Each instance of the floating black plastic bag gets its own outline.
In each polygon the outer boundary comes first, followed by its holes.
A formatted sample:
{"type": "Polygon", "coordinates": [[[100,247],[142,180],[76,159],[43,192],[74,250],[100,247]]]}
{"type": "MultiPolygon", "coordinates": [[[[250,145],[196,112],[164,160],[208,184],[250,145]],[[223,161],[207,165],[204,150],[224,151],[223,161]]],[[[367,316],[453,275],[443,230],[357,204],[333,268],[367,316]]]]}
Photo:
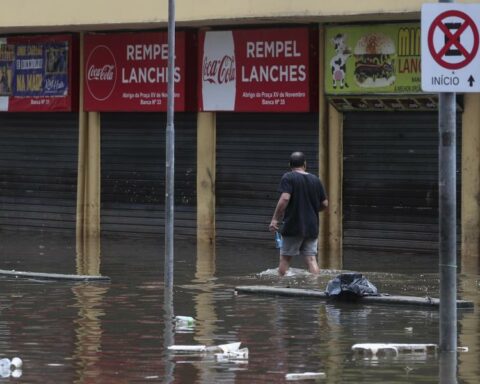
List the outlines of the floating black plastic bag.
{"type": "Polygon", "coordinates": [[[360,273],[343,273],[328,282],[325,292],[328,296],[343,300],[355,300],[364,296],[374,296],[378,295],[378,289],[360,273]]]}

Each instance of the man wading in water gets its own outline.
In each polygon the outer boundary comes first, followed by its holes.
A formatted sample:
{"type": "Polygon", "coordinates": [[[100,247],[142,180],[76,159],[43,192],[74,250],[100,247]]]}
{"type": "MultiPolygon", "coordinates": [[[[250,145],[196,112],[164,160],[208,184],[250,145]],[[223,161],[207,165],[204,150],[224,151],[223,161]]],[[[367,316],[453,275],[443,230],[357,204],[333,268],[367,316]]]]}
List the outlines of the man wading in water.
{"type": "Polygon", "coordinates": [[[316,258],[319,227],[319,212],[323,210],[329,205],[324,188],[318,177],[306,172],[306,163],[304,154],[300,152],[293,152],[290,157],[290,165],[291,171],[284,174],[280,182],[279,190],[281,194],[269,227],[270,232],[280,231],[283,237],[283,242],[280,250],[279,275],[283,276],[289,269],[292,257],[303,256],[310,273],[319,274],[319,269],[316,258]],[[278,224],[284,219],[280,229],[278,224]]]}

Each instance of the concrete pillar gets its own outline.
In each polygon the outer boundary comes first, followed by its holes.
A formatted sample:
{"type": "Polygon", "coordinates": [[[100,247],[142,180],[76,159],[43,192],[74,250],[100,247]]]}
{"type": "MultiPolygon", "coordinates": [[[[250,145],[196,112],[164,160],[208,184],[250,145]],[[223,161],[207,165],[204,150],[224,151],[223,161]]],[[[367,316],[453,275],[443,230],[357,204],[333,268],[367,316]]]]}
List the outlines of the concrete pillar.
{"type": "Polygon", "coordinates": [[[322,269],[341,269],[343,264],[342,245],[342,178],[343,156],[343,115],[330,105],[325,95],[325,63],[323,59],[323,52],[325,52],[325,28],[319,25],[319,80],[318,84],[319,96],[319,146],[318,150],[319,158],[319,176],[326,188],[329,204],[329,209],[321,214],[321,227],[319,235],[319,264],[322,269]]]}
{"type": "Polygon", "coordinates": [[[480,266],[479,260],[480,256],[480,94],[465,94],[464,99],[464,112],[462,118],[462,165],[461,176],[462,180],[461,201],[461,267],[462,271],[467,272],[478,273],[480,266]]]}
{"type": "Polygon", "coordinates": [[[203,241],[211,244],[215,244],[215,188],[216,166],[216,128],[215,113],[211,112],[199,112],[197,119],[197,241],[203,241]]]}
{"type": "Polygon", "coordinates": [[[327,189],[329,198],[328,219],[328,229],[329,227],[328,240],[329,258],[328,267],[332,269],[342,269],[343,263],[343,216],[342,203],[343,153],[343,114],[338,112],[333,106],[329,105],[328,110],[328,174],[327,189]]]}
{"type": "Polygon", "coordinates": [[[80,64],[79,125],[78,158],[77,193],[76,221],[77,249],[77,272],[81,274],[99,274],[100,236],[100,157],[100,114],[96,112],[84,112],[83,107],[83,80],[84,76],[83,59],[83,47],[84,37],[83,32],[80,37],[80,64]]]}
{"type": "MultiPolygon", "coordinates": [[[[319,43],[318,52],[320,53],[319,68],[319,80],[318,84],[319,100],[318,110],[319,116],[319,122],[318,133],[319,137],[318,158],[319,163],[318,166],[320,179],[326,188],[328,179],[328,103],[326,99],[324,90],[325,88],[324,62],[322,53],[325,51],[325,29],[323,26],[319,26],[319,43]]],[[[318,245],[319,257],[318,255],[319,264],[326,268],[329,267],[325,264],[328,259],[328,231],[328,213],[320,213],[320,229],[318,245]]]]}

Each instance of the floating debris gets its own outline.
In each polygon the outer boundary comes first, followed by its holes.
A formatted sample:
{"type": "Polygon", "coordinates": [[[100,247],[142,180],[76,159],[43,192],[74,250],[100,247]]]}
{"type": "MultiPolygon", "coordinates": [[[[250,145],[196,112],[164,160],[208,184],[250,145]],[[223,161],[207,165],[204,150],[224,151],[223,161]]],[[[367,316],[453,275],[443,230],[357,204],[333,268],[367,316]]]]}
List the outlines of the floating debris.
{"type": "Polygon", "coordinates": [[[216,353],[215,356],[216,360],[220,362],[224,362],[240,360],[248,360],[249,354],[249,352],[248,348],[242,348],[244,349],[240,349],[221,353],[216,353]]]}
{"type": "Polygon", "coordinates": [[[382,353],[391,354],[397,355],[403,353],[421,353],[425,354],[430,353],[436,353],[437,349],[438,348],[436,344],[409,344],[387,343],[365,343],[361,344],[356,344],[352,346],[352,351],[363,354],[376,355],[380,352],[382,353]]]}
{"type": "Polygon", "coordinates": [[[178,331],[193,331],[195,327],[196,323],[196,321],[193,317],[187,316],[176,316],[175,319],[175,330],[178,331]]]}
{"type": "Polygon", "coordinates": [[[302,373],[289,373],[285,375],[286,380],[289,381],[306,380],[319,379],[326,378],[326,374],[322,372],[306,372],[302,373]]]}
{"type": "Polygon", "coordinates": [[[239,350],[241,342],[232,343],[224,344],[216,346],[196,345],[173,345],[168,347],[169,350],[177,352],[188,352],[211,353],[226,353],[235,352],[239,350]]]}

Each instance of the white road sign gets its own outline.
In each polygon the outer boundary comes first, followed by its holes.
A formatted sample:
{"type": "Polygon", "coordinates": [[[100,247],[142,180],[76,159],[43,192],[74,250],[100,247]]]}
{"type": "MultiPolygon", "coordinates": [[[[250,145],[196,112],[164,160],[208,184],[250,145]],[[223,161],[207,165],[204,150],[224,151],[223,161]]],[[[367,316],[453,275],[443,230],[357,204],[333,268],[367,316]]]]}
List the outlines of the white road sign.
{"type": "Polygon", "coordinates": [[[480,4],[435,3],[437,4],[423,4],[421,14],[421,56],[422,90],[428,92],[480,92],[480,53],[479,49],[480,23],[480,4]]]}

